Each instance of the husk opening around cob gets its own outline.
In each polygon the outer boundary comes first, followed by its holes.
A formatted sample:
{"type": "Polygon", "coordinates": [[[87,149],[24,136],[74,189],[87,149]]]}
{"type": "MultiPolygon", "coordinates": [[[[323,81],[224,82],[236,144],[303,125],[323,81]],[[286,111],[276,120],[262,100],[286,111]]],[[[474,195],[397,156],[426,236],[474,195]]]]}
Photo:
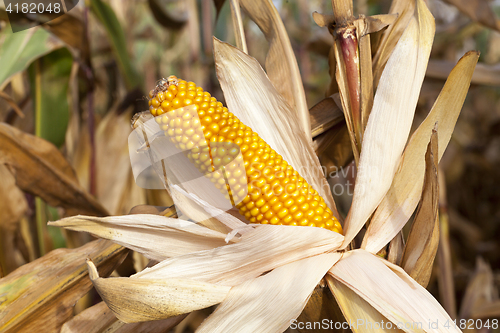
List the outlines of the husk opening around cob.
{"type": "MultiPolygon", "coordinates": [[[[241,214],[252,223],[322,227],[342,234],[342,227],[322,198],[294,169],[255,132],[247,126],[212,96],[194,83],[181,80],[174,76],[168,78],[160,80],[155,89],[150,92],[149,97],[150,112],[166,138],[182,153],[175,154],[176,158],[169,157],[170,161],[177,160],[176,169],[184,171],[175,175],[164,172],[171,183],[173,177],[176,184],[193,181],[194,177],[189,170],[194,168],[213,183],[228,204],[236,206],[241,214]],[[185,161],[180,165],[181,155],[185,161]]],[[[217,195],[213,191],[211,196],[217,195]]]]}

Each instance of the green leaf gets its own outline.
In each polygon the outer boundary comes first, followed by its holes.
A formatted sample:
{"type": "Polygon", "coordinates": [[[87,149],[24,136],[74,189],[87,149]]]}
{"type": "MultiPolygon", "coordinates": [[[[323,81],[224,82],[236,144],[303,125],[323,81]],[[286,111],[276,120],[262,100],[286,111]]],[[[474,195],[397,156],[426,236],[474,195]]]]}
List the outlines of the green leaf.
{"type": "Polygon", "coordinates": [[[0,90],[3,90],[4,86],[8,83],[10,78],[15,74],[26,69],[34,60],[56,49],[62,47],[62,43],[48,32],[39,28],[35,28],[20,32],[13,33],[7,28],[0,31],[0,90]]]}
{"type": "Polygon", "coordinates": [[[108,5],[100,0],[91,0],[90,2],[91,10],[105,28],[107,32],[114,53],[120,69],[125,80],[126,85],[129,90],[141,85],[141,80],[139,75],[134,67],[128,54],[126,36],[112,8],[108,5]]]}
{"type": "Polygon", "coordinates": [[[36,135],[47,140],[59,147],[64,143],[69,116],[68,88],[73,60],[69,51],[65,48],[55,51],[37,60],[29,69],[31,87],[36,123],[36,135]]]}

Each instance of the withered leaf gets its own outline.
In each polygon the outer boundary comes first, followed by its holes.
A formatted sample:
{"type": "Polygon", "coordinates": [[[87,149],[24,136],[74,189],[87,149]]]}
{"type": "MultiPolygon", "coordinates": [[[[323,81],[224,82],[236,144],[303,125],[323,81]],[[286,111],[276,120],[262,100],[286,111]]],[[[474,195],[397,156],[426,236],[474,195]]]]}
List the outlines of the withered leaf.
{"type": "Polygon", "coordinates": [[[343,121],[344,115],[341,109],[337,105],[334,100],[332,96],[328,96],[316,104],[309,110],[310,116],[311,128],[312,136],[313,138],[325,132],[334,126],[338,124],[343,121]]]}
{"type": "Polygon", "coordinates": [[[58,249],[34,261],[19,268],[4,278],[0,280],[0,331],[12,333],[39,331],[42,326],[46,332],[56,332],[72,316],[74,303],[89,291],[92,286],[85,261],[88,257],[92,258],[100,268],[101,274],[108,275],[119,265],[126,255],[128,250],[109,241],[101,240],[96,240],[76,249],[58,249]]]}
{"type": "Polygon", "coordinates": [[[500,25],[499,21],[496,16],[494,11],[489,2],[484,0],[445,0],[445,2],[455,6],[462,12],[473,20],[478,22],[492,29],[499,31],[500,29],[500,25]]]}
{"type": "Polygon", "coordinates": [[[412,225],[404,251],[401,265],[412,278],[424,287],[426,287],[429,281],[435,256],[437,252],[439,241],[439,231],[438,200],[439,196],[438,189],[438,175],[437,171],[438,157],[438,146],[437,131],[434,129],[428,146],[425,158],[426,165],[423,190],[419,206],[414,221],[412,225]]]}
{"type": "Polygon", "coordinates": [[[23,192],[16,186],[14,177],[7,166],[0,164],[0,180],[1,178],[0,187],[0,228],[15,229],[16,224],[24,214],[28,208],[27,202],[23,192]]]}
{"type": "Polygon", "coordinates": [[[13,170],[17,186],[27,192],[40,197],[52,206],[65,208],[68,215],[85,214],[101,216],[108,215],[107,211],[87,192],[79,185],[75,173],[68,162],[54,145],[45,140],[24,132],[3,122],[0,126],[0,164],[6,164],[13,170]]]}

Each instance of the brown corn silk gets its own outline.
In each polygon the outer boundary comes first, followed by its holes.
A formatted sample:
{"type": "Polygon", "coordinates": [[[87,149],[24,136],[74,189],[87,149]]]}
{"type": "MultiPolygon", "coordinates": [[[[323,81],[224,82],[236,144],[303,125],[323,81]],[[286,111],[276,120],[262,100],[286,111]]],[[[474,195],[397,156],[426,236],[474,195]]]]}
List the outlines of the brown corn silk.
{"type": "Polygon", "coordinates": [[[250,128],[239,121],[237,117],[207,92],[192,82],[187,82],[171,76],[167,79],[163,79],[149,95],[150,111],[165,134],[178,149],[185,151],[190,161],[214,183],[239,210],[242,215],[252,223],[322,227],[342,234],[342,226],[326,205],[323,198],[287,162],[250,128]],[[213,172],[224,167],[224,173],[213,172]]]}

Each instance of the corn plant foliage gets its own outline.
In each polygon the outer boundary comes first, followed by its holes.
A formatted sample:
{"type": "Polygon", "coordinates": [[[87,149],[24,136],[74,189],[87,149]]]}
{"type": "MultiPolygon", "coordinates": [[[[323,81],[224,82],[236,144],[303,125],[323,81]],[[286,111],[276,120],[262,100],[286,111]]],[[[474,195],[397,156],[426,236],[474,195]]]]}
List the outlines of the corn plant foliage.
{"type": "Polygon", "coordinates": [[[425,157],[426,167],[425,171],[424,186],[419,206],[409,234],[407,240],[400,266],[416,281],[424,287],[427,287],[432,271],[433,263],[438,249],[439,241],[439,218],[438,211],[439,205],[438,201],[439,197],[438,182],[438,146],[437,131],[433,130],[425,157]]]}
{"type": "Polygon", "coordinates": [[[28,208],[28,203],[22,190],[17,186],[15,177],[6,165],[0,164],[0,179],[3,179],[0,183],[0,226],[2,229],[15,230],[17,226],[17,223],[24,215],[28,208]]]}
{"type": "Polygon", "coordinates": [[[35,28],[16,33],[11,33],[9,27],[1,31],[0,38],[0,62],[3,66],[0,66],[0,92],[5,86],[13,75],[24,70],[36,59],[54,50],[62,47],[63,45],[59,40],[43,29],[39,28],[35,28]]]}
{"type": "MultiPolygon", "coordinates": [[[[96,166],[95,176],[96,186],[96,197],[103,206],[113,215],[125,214],[129,212],[130,206],[146,202],[143,191],[135,183],[130,165],[130,161],[128,145],[128,136],[130,133],[130,112],[124,112],[120,114],[116,108],[107,114],[99,123],[96,129],[95,136],[95,144],[96,166]],[[123,193],[128,193],[128,196],[124,196],[123,193]]],[[[77,153],[80,160],[75,164],[85,167],[77,170],[78,176],[87,179],[90,177],[88,167],[90,164],[90,144],[84,139],[88,138],[88,122],[78,133],[80,139],[84,140],[77,149],[77,153]]],[[[165,206],[171,203],[165,202],[165,206]]]]}
{"type": "Polygon", "coordinates": [[[457,64],[450,75],[429,114],[412,136],[404,152],[401,164],[387,194],[375,212],[363,241],[362,247],[373,253],[377,252],[394,237],[411,216],[419,201],[424,177],[425,163],[424,156],[429,139],[436,122],[438,126],[438,157],[441,158],[447,146],[467,93],[472,75],[479,56],[477,52],[468,52],[457,64]]]}
{"type": "Polygon", "coordinates": [[[65,141],[65,137],[69,119],[69,112],[68,89],[73,63],[73,59],[70,53],[65,47],[54,51],[38,59],[30,66],[28,71],[30,79],[31,93],[34,104],[35,119],[36,125],[35,134],[59,147],[63,145],[65,141]]]}
{"type": "MultiPolygon", "coordinates": [[[[92,176],[95,180],[95,197],[103,207],[113,215],[127,214],[132,206],[146,203],[144,190],[135,184],[131,167],[127,140],[130,133],[130,112],[119,113],[115,106],[100,120],[95,129],[94,146],[90,141],[90,125],[88,120],[82,119],[75,111],[71,115],[65,141],[66,153],[68,161],[74,168],[81,185],[88,189],[92,176]],[[92,154],[93,150],[95,154],[95,165],[94,174],[91,176],[92,154]]],[[[160,203],[163,205],[172,205],[166,194],[167,200],[160,203]]]]}
{"type": "MultiPolygon", "coordinates": [[[[439,331],[448,331],[442,325],[450,319],[439,303],[421,286],[427,283],[436,248],[437,226],[436,165],[448,143],[477,61],[477,53],[469,53],[458,64],[428,117],[415,133],[403,153],[428,58],[434,30],[432,19],[423,1],[394,0],[390,11],[401,15],[384,33],[374,61],[374,87],[379,82],[361,151],[359,168],[374,168],[378,172],[369,176],[361,173],[357,180],[354,201],[345,227],[346,237],[320,228],[273,226],[247,226],[239,217],[219,211],[203,202],[194,193],[172,190],[181,219],[147,215],[105,217],[75,216],[50,224],[107,238],[161,262],[129,278],[106,278],[126,253],[122,247],[102,241],[91,243],[79,249],[53,252],[0,280],[0,291],[9,289],[8,299],[0,305],[0,328],[9,332],[28,331],[47,325],[57,331],[66,320],[61,332],[159,332],[169,330],[192,311],[220,304],[216,311],[199,327],[199,332],[220,330],[235,331],[282,332],[302,312],[319,281],[325,277],[346,319],[376,322],[419,322],[440,321],[439,331]],[[401,263],[406,271],[372,254],[389,242],[391,261],[399,262],[403,246],[401,230],[420,200],[421,204],[401,263]],[[89,288],[90,280],[105,301],[86,310],[71,320],[71,307],[89,288]],[[344,250],[375,210],[362,250],[344,250]],[[203,219],[207,219],[195,226],[181,218],[203,219]],[[88,263],[89,281],[83,262],[88,255],[93,260],[88,263]],[[439,135],[430,136],[436,122],[439,135]],[[401,204],[399,197],[409,197],[409,203],[401,204]],[[452,111],[445,115],[445,107],[452,111]]],[[[263,32],[270,44],[266,59],[267,75],[256,60],[235,48],[216,40],[214,49],[218,75],[229,109],[261,136],[297,170],[321,170],[314,150],[334,149],[329,145],[338,139],[343,148],[334,153],[332,159],[340,160],[350,137],[344,126],[340,140],[331,117],[312,128],[324,132],[312,147],[309,120],[303,86],[291,45],[278,12],[270,0],[240,1],[242,7],[263,32]]],[[[102,200],[102,206],[79,185],[73,170],[54,146],[6,125],[0,125],[0,172],[8,180],[1,189],[9,192],[8,204],[18,209],[1,211],[2,222],[18,219],[27,210],[20,189],[39,195],[52,205],[64,207],[68,214],[104,215],[122,213],[128,202],[123,197],[145,200],[143,196],[133,196],[134,184],[127,162],[124,140],[129,115],[110,112],[98,127],[96,151],[100,165],[97,196],[102,200]],[[112,161],[118,165],[105,168],[112,161]]],[[[126,49],[128,28],[123,29],[110,5],[100,0],[92,0],[89,7],[105,29],[127,89],[143,84],[126,49]]],[[[93,131],[85,126],[69,134],[68,150],[73,162],[83,168],[79,178],[88,183],[91,150],[78,149],[78,142],[89,143],[86,133],[93,131]]],[[[183,41],[176,45],[177,52],[190,62],[199,52],[197,22],[188,20],[189,32],[195,31],[190,43],[183,41]]],[[[30,62],[50,46],[47,41],[35,52],[24,46],[30,38],[1,41],[30,62]]],[[[301,175],[320,192],[329,206],[338,215],[323,173],[301,175]]],[[[56,29],[52,32],[61,38],[78,58],[78,50],[86,60],[85,46],[56,29]]],[[[372,77],[368,75],[362,83],[365,116],[370,108],[372,77]]],[[[14,74],[26,68],[9,58],[13,65],[4,73],[0,68],[0,88],[14,74]]],[[[473,313],[477,299],[470,296],[464,313],[473,313]]],[[[202,76],[196,68],[189,68],[193,77],[202,76]]],[[[371,59],[361,59],[366,69],[371,67],[371,59]]],[[[363,327],[356,327],[354,332],[373,332],[363,327]]],[[[71,123],[78,129],[78,117],[71,123]]],[[[134,30],[133,34],[143,34],[144,30],[134,30]]],[[[335,7],[349,2],[334,2],[335,7]]],[[[351,110],[345,106],[346,118],[351,110]]],[[[192,0],[188,8],[196,8],[192,0]]]]}
{"type": "Polygon", "coordinates": [[[43,198],[46,202],[55,207],[62,207],[66,209],[68,215],[74,215],[79,213],[97,215],[108,215],[107,211],[87,192],[79,185],[73,169],[57,148],[52,144],[42,139],[21,131],[6,124],[0,124],[0,163],[9,165],[10,170],[15,171],[16,184],[23,190],[43,198]]]}
{"type": "Polygon", "coordinates": [[[125,257],[128,251],[122,247],[105,240],[96,240],[76,249],[59,249],[51,252],[45,256],[21,267],[7,276],[0,280],[0,294],[7,295],[0,305],[0,331],[5,332],[33,332],[39,330],[41,326],[48,331],[58,331],[67,320],[72,317],[74,304],[89,291],[92,286],[84,260],[89,257],[93,258],[103,275],[107,276],[118,266],[125,257]]]}
{"type": "Polygon", "coordinates": [[[101,0],[90,0],[90,6],[93,12],[101,23],[105,28],[108,34],[114,54],[117,60],[120,69],[125,81],[127,88],[130,89],[137,87],[141,81],[139,75],[130,58],[127,47],[126,37],[122,27],[113,10],[109,5],[101,0]]]}
{"type": "Polygon", "coordinates": [[[460,11],[464,13],[474,21],[476,21],[494,30],[500,31],[500,23],[497,15],[491,5],[491,4],[485,1],[477,0],[470,1],[462,0],[444,0],[449,4],[456,6],[460,11]]]}
{"type": "Polygon", "coordinates": [[[358,168],[358,172],[351,207],[346,221],[344,247],[348,245],[380,203],[390,187],[408,137],[431,49],[435,29],[434,20],[426,5],[421,1],[417,1],[417,10],[390,57],[381,78],[364,135],[358,168]]]}

